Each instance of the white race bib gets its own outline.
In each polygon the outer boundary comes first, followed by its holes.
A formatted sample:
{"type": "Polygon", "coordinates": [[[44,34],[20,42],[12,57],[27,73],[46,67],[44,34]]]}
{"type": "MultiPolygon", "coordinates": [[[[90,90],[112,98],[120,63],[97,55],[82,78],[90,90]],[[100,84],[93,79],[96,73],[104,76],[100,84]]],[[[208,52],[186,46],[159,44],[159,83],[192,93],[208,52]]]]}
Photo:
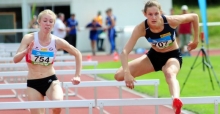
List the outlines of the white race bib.
{"type": "Polygon", "coordinates": [[[50,51],[46,51],[32,50],[31,57],[31,62],[34,64],[38,64],[42,65],[47,66],[53,63],[54,57],[54,52],[50,51]]]}

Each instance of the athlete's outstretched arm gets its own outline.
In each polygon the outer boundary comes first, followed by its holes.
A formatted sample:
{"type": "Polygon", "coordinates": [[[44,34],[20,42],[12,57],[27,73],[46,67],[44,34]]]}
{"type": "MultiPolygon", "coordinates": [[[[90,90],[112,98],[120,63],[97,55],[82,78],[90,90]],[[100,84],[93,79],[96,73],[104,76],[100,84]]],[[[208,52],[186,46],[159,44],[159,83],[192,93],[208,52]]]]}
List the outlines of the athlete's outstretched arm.
{"type": "Polygon", "coordinates": [[[82,56],[80,51],[71,45],[66,41],[60,38],[57,38],[56,41],[56,45],[58,49],[62,49],[67,51],[68,52],[72,55],[75,56],[76,65],[76,69],[75,76],[77,77],[81,75],[82,63],[82,56]]]}
{"type": "Polygon", "coordinates": [[[171,26],[176,27],[181,24],[186,23],[187,23],[191,22],[193,27],[194,34],[194,38],[192,43],[189,43],[188,48],[189,52],[190,51],[196,48],[198,44],[199,40],[198,42],[199,32],[199,19],[198,15],[194,13],[189,13],[191,14],[176,15],[171,16],[168,18],[168,22],[169,22],[171,26]]]}
{"type": "Polygon", "coordinates": [[[145,35],[145,31],[144,22],[140,23],[142,24],[137,25],[134,29],[130,38],[123,49],[123,50],[120,56],[121,57],[121,61],[123,69],[123,71],[125,74],[129,73],[130,75],[130,72],[128,66],[128,55],[132,50],[136,43],[139,38],[145,35]]]}
{"type": "Polygon", "coordinates": [[[13,59],[14,63],[16,63],[20,62],[27,53],[33,46],[33,43],[30,43],[32,39],[31,40],[31,36],[32,35],[29,34],[25,35],[22,39],[21,43],[18,49],[16,54],[13,59]]]}

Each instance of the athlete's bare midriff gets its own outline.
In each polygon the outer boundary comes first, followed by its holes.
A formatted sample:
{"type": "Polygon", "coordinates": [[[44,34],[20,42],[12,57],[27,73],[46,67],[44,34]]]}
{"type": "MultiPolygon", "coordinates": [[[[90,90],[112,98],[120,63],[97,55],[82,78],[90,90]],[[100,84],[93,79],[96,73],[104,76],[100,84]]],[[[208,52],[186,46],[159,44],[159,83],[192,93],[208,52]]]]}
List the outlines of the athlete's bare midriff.
{"type": "Polygon", "coordinates": [[[28,79],[38,79],[47,77],[52,75],[55,74],[55,69],[54,69],[52,64],[48,66],[36,65],[29,63],[27,63],[29,72],[28,73],[28,79]]]}
{"type": "Polygon", "coordinates": [[[155,51],[163,53],[172,51],[178,49],[179,49],[179,47],[176,41],[177,40],[175,40],[172,45],[162,49],[157,48],[156,46],[152,45],[152,47],[155,51]]]}

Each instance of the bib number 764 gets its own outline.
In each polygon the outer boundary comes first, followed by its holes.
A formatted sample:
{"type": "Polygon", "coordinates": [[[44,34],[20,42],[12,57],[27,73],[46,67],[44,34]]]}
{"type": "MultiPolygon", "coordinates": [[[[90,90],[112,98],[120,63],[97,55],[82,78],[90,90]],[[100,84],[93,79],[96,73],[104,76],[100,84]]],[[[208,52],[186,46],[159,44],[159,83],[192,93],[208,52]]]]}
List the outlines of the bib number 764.
{"type": "Polygon", "coordinates": [[[44,62],[49,63],[49,57],[36,56],[35,57],[35,62],[44,62]]]}

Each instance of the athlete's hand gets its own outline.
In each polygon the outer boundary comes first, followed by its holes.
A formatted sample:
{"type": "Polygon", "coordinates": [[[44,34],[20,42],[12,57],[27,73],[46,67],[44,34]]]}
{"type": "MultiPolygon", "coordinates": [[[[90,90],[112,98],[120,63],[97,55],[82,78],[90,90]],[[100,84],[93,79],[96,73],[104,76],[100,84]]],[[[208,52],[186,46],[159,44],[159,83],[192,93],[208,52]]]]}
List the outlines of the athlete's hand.
{"type": "Polygon", "coordinates": [[[134,82],[137,82],[133,79],[135,78],[129,73],[125,73],[124,78],[126,85],[128,88],[133,89],[134,87],[134,82]]]}
{"type": "Polygon", "coordinates": [[[29,45],[25,51],[25,54],[30,54],[34,45],[34,41],[32,41],[29,45]]]}
{"type": "Polygon", "coordinates": [[[187,51],[190,51],[196,48],[199,42],[190,42],[188,45],[187,49],[189,50],[187,51]]]}
{"type": "Polygon", "coordinates": [[[74,76],[76,77],[73,77],[71,81],[72,81],[73,85],[78,85],[80,82],[80,77],[78,76],[74,76]]]}

